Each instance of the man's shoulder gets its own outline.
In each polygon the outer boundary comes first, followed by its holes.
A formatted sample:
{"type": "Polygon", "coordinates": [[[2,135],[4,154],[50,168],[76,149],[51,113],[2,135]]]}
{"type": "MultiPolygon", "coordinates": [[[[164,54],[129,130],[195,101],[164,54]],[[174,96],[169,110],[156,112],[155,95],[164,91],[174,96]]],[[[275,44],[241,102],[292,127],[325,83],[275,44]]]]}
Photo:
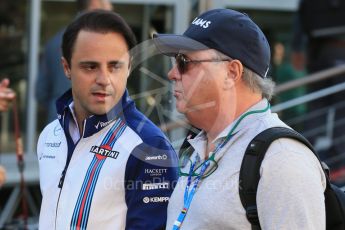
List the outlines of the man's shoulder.
{"type": "Polygon", "coordinates": [[[129,128],[133,130],[143,141],[143,142],[147,144],[154,145],[158,144],[162,142],[166,142],[170,144],[167,138],[164,134],[159,127],[152,122],[152,121],[139,111],[134,108],[129,111],[125,113],[125,116],[126,122],[129,128]]]}
{"type": "MultiPolygon", "coordinates": [[[[303,143],[297,140],[290,138],[283,137],[275,140],[270,144],[265,155],[262,165],[269,164],[277,164],[277,162],[284,162],[292,165],[297,162],[290,162],[296,160],[300,162],[313,162],[313,165],[320,165],[317,158],[310,148],[303,143]]],[[[260,133],[271,128],[276,127],[291,128],[279,119],[280,118],[275,117],[275,118],[267,120],[262,120],[259,125],[250,129],[248,139],[248,145],[251,140],[255,138],[260,133]]]]}
{"type": "Polygon", "coordinates": [[[274,168],[279,171],[283,171],[283,173],[286,168],[285,172],[295,174],[291,172],[298,172],[302,173],[306,171],[315,172],[319,171],[319,175],[323,175],[321,165],[318,159],[311,149],[307,146],[301,142],[290,138],[280,138],[272,142],[268,149],[265,157],[262,164],[262,167],[268,169],[273,170],[274,168]]]}
{"type": "MultiPolygon", "coordinates": [[[[269,158],[277,154],[294,154],[302,156],[307,155],[307,156],[312,158],[316,158],[315,155],[310,148],[300,141],[290,138],[286,137],[282,137],[275,140],[270,144],[267,150],[267,152],[265,156],[265,159],[269,158]]],[[[263,125],[266,127],[257,128],[259,129],[255,130],[256,134],[257,135],[262,132],[271,128],[276,127],[280,127],[284,128],[293,129],[280,120],[276,119],[271,125],[263,125]]]]}
{"type": "Polygon", "coordinates": [[[60,124],[58,120],[59,119],[55,119],[55,120],[46,125],[40,134],[40,136],[50,136],[48,135],[59,136],[63,131],[63,129],[60,124]]]}
{"type": "Polygon", "coordinates": [[[301,156],[305,154],[309,156],[315,156],[315,155],[306,145],[299,141],[289,138],[280,138],[274,141],[273,141],[267,151],[267,157],[269,157],[276,154],[283,153],[301,155],[301,156]]]}

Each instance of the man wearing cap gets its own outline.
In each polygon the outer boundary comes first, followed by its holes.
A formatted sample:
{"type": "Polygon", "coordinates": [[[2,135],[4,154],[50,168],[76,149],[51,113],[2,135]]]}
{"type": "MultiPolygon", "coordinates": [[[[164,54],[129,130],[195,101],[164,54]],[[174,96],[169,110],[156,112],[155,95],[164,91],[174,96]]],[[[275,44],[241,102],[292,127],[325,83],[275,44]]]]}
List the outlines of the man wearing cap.
{"type": "MultiPolygon", "coordinates": [[[[179,165],[180,178],[169,202],[167,229],[251,229],[239,196],[239,173],[244,153],[249,143],[257,134],[271,127],[288,127],[270,109],[269,99],[272,95],[274,84],[267,76],[271,56],[268,42],[260,29],[247,15],[228,9],[214,9],[206,12],[195,18],[183,35],[157,34],[153,40],[159,51],[163,54],[175,57],[176,63],[167,75],[174,83],[174,95],[176,99],[176,107],[179,112],[184,114],[190,123],[201,130],[197,136],[188,140],[190,147],[181,154],[179,165]]],[[[283,138],[272,143],[267,152],[260,169],[260,179],[257,194],[257,203],[259,220],[262,229],[325,229],[325,221],[324,192],[326,183],[323,171],[316,157],[306,146],[294,140],[283,138]]]]}

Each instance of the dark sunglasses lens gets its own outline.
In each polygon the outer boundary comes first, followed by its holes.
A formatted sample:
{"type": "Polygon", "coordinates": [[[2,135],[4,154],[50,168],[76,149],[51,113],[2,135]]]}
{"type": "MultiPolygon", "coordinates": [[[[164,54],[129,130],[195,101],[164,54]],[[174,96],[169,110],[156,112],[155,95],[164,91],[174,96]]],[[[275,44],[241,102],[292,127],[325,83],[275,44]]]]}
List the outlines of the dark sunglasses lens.
{"type": "Polygon", "coordinates": [[[184,74],[186,71],[186,59],[183,55],[179,54],[174,58],[176,58],[176,62],[178,70],[181,74],[184,74]]]}

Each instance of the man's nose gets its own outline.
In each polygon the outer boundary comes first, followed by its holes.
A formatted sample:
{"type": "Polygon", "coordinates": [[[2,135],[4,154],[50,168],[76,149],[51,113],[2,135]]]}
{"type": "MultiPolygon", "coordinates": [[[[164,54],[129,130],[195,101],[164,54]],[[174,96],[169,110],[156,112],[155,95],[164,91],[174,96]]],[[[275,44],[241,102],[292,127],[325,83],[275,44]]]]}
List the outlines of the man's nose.
{"type": "Polygon", "coordinates": [[[100,70],[97,74],[96,79],[96,83],[100,85],[108,85],[110,82],[110,74],[107,68],[105,69],[100,69],[100,70]]]}
{"type": "Polygon", "coordinates": [[[176,65],[174,65],[170,71],[168,73],[168,79],[172,81],[176,81],[181,79],[181,75],[178,70],[176,65]]]}

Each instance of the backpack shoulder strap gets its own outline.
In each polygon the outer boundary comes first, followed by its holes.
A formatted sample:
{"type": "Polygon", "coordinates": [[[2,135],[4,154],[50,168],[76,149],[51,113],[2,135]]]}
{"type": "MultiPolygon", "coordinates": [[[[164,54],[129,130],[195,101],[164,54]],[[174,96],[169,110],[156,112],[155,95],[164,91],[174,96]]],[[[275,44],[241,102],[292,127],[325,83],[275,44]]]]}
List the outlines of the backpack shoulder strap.
{"type": "Polygon", "coordinates": [[[256,201],[256,195],[259,181],[260,177],[260,167],[265,155],[267,150],[272,142],[280,138],[289,138],[294,139],[301,142],[311,149],[315,154],[315,152],[312,146],[302,135],[295,131],[291,129],[284,127],[274,127],[263,131],[256,136],[249,144],[245,152],[240,171],[239,180],[239,193],[242,204],[246,211],[246,216],[248,220],[251,224],[253,230],[261,229],[258,216],[256,201]]]}

